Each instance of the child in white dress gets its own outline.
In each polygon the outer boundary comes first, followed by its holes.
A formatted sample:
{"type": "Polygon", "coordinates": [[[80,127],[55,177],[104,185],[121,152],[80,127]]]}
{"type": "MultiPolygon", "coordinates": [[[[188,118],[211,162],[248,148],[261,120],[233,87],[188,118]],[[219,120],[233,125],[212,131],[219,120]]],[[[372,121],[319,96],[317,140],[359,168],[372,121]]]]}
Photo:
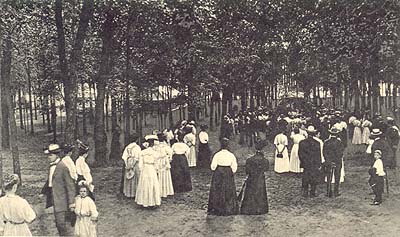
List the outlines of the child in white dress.
{"type": "Polygon", "coordinates": [[[75,226],[75,236],[93,237],[97,236],[96,229],[96,225],[98,218],[99,213],[97,211],[96,205],[92,199],[88,196],[89,190],[87,185],[79,185],[79,196],[76,197],[75,202],[75,213],[77,218],[75,226]]]}
{"type": "Polygon", "coordinates": [[[17,187],[19,183],[19,177],[15,174],[10,175],[5,175],[3,182],[5,184],[3,185],[6,195],[0,198],[0,229],[3,229],[3,236],[32,236],[27,223],[31,223],[36,217],[35,213],[27,201],[16,194],[17,187]]]}

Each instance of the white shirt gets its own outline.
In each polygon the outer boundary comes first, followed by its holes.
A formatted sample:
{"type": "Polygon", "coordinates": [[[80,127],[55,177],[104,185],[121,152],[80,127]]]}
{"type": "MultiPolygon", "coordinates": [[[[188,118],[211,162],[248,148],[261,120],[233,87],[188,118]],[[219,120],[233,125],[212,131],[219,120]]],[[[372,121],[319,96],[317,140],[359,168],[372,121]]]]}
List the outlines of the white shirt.
{"type": "Polygon", "coordinates": [[[223,166],[230,166],[232,170],[232,171],[234,174],[237,170],[237,161],[235,155],[229,151],[225,149],[220,150],[222,151],[217,152],[214,156],[212,160],[211,166],[211,170],[215,170],[216,169],[218,165],[223,166]]]}
{"type": "Polygon", "coordinates": [[[129,157],[133,158],[135,161],[139,161],[140,154],[141,154],[141,147],[134,142],[129,144],[128,144],[125,148],[122,155],[122,159],[123,159],[125,163],[125,167],[127,165],[127,161],[129,157]]]}
{"type": "Polygon", "coordinates": [[[383,163],[381,159],[377,159],[377,161],[376,159],[373,165],[373,168],[376,168],[376,174],[379,176],[385,176],[385,173],[383,167],[383,163]]]}
{"type": "Polygon", "coordinates": [[[194,146],[195,146],[196,142],[196,138],[194,134],[193,133],[189,133],[185,135],[183,141],[184,139],[184,141],[189,147],[194,146]]]}
{"type": "Polygon", "coordinates": [[[181,142],[177,142],[172,145],[173,154],[185,154],[187,157],[189,152],[189,147],[184,143],[181,142]]]}
{"type": "Polygon", "coordinates": [[[73,160],[72,160],[70,156],[64,156],[66,157],[62,158],[62,162],[66,165],[69,170],[71,178],[75,180],[76,181],[78,177],[76,170],[75,164],[73,160]]]}
{"type": "Polygon", "coordinates": [[[320,145],[321,149],[320,147],[321,153],[321,163],[324,163],[325,161],[323,154],[323,150],[324,142],[320,139],[317,137],[312,137],[321,144],[320,145]]]}
{"type": "Polygon", "coordinates": [[[208,132],[202,131],[199,133],[199,139],[200,143],[204,144],[208,143],[209,137],[207,133],[208,132]]]}
{"type": "Polygon", "coordinates": [[[78,175],[82,175],[85,178],[86,182],[86,183],[91,184],[93,181],[91,174],[91,173],[90,169],[83,156],[79,156],[79,157],[76,161],[76,165],[77,173],[78,175]]]}

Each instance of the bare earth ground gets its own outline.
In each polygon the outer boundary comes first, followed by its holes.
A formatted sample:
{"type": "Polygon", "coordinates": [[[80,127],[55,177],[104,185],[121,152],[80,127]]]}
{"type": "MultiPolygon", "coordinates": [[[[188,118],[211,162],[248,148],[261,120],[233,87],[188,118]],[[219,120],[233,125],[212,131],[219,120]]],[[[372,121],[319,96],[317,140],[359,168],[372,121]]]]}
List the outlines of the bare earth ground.
{"type": "MultiPolygon", "coordinates": [[[[163,199],[161,207],[154,209],[145,209],[136,205],[133,200],[124,198],[118,194],[121,172],[120,167],[92,168],[96,189],[96,204],[100,213],[98,225],[98,236],[105,236],[399,236],[400,230],[400,192],[399,171],[390,170],[390,196],[384,193],[384,203],[380,206],[370,206],[372,195],[368,195],[371,191],[367,183],[368,177],[367,166],[362,164],[361,157],[363,147],[350,146],[347,152],[345,164],[345,182],[341,187],[342,196],[335,198],[327,198],[324,191],[325,185],[318,185],[318,197],[311,199],[302,198],[300,194],[301,177],[293,174],[278,175],[272,171],[268,171],[266,177],[270,211],[267,215],[255,216],[246,216],[242,215],[227,217],[207,216],[206,212],[211,175],[211,171],[204,169],[191,169],[193,188],[192,192],[163,199]]],[[[40,189],[46,180],[47,170],[47,159],[42,153],[42,149],[50,138],[46,136],[44,131],[39,132],[33,137],[23,134],[20,138],[20,153],[22,170],[23,184],[19,191],[20,195],[28,200],[38,211],[41,216],[30,226],[33,235],[57,235],[53,217],[51,210],[43,211],[44,199],[38,196],[40,189]]],[[[236,175],[236,185],[238,192],[245,177],[244,170],[245,158],[254,153],[254,150],[237,145],[237,136],[232,143],[232,150],[237,157],[240,166],[236,175]]],[[[3,152],[5,170],[11,170],[11,159],[9,153],[3,152]]],[[[216,133],[211,133],[211,143],[213,152],[218,149],[216,133]]],[[[272,165],[272,145],[265,147],[265,152],[272,165]]]]}

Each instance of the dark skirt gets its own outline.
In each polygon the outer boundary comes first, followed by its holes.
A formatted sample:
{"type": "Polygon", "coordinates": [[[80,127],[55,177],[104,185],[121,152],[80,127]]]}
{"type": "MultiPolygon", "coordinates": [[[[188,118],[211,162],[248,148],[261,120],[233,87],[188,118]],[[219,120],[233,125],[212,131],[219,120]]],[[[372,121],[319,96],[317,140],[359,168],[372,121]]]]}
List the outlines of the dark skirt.
{"type": "Polygon", "coordinates": [[[222,215],[220,216],[234,215],[238,214],[238,204],[236,194],[236,189],[234,179],[234,175],[230,166],[217,166],[216,170],[214,171],[211,183],[208,206],[208,213],[212,215],[222,215]]]}
{"type": "Polygon", "coordinates": [[[177,193],[188,192],[192,190],[192,185],[190,172],[187,159],[185,155],[183,154],[174,154],[172,158],[171,167],[171,175],[174,192],[177,193]]]}
{"type": "MultiPolygon", "coordinates": [[[[76,185],[77,183],[77,193],[79,196],[79,185],[78,185],[80,181],[85,180],[84,176],[80,175],[78,175],[77,181],[76,185]]],[[[88,189],[87,188],[88,195],[94,202],[95,200],[95,196],[93,192],[92,192],[88,189]]]]}
{"type": "Polygon", "coordinates": [[[250,176],[246,182],[243,201],[242,201],[240,213],[247,215],[257,215],[264,214],[268,213],[268,204],[265,179],[264,173],[254,176],[250,176]]]}
{"type": "Polygon", "coordinates": [[[210,168],[211,162],[211,151],[208,143],[199,143],[199,147],[197,159],[198,159],[198,166],[204,168],[210,168]]]}

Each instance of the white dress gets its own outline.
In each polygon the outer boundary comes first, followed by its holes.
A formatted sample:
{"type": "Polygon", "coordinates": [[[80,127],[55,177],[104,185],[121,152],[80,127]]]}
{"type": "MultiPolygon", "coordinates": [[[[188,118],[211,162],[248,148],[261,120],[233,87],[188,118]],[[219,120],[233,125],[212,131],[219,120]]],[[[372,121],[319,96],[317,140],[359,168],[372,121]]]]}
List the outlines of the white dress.
{"type": "Polygon", "coordinates": [[[157,153],[152,146],[142,151],[139,161],[140,176],[138,186],[136,192],[135,202],[140,205],[146,207],[153,206],[157,206],[161,205],[161,199],[160,186],[159,181],[157,175],[157,153]]]}
{"type": "Polygon", "coordinates": [[[280,173],[289,172],[289,158],[287,146],[288,145],[288,141],[287,136],[282,133],[281,133],[277,135],[276,136],[274,140],[274,144],[277,148],[275,152],[275,161],[274,168],[275,172],[280,173]],[[278,151],[282,153],[283,157],[284,158],[279,158],[277,157],[278,151]]]}
{"type": "Polygon", "coordinates": [[[75,236],[88,237],[93,237],[97,236],[96,229],[96,222],[92,221],[91,218],[97,218],[98,214],[96,206],[93,200],[89,197],[81,198],[79,195],[75,200],[75,213],[77,217],[77,219],[75,225],[75,236]]]}
{"type": "Polygon", "coordinates": [[[352,140],[352,144],[353,144],[357,145],[362,144],[362,137],[361,122],[359,120],[355,120],[353,123],[355,127],[354,126],[354,131],[352,140]]]}
{"type": "Polygon", "coordinates": [[[90,168],[86,162],[85,158],[83,156],[79,156],[77,160],[76,161],[76,169],[78,176],[83,176],[83,177],[87,184],[89,184],[89,188],[90,192],[93,192],[94,190],[93,179],[92,177],[90,168]]]}
{"type": "Polygon", "coordinates": [[[303,172],[303,168],[300,168],[300,162],[298,154],[299,144],[299,142],[305,139],[304,135],[300,134],[295,134],[291,137],[293,140],[293,144],[290,156],[290,172],[299,173],[303,172]]]}
{"type": "Polygon", "coordinates": [[[162,142],[156,148],[156,150],[158,154],[157,164],[158,168],[158,178],[160,186],[161,197],[166,197],[170,195],[174,195],[173,185],[172,182],[171,173],[170,171],[171,167],[170,163],[172,160],[172,156],[173,152],[171,147],[166,143],[162,142]]]}
{"type": "Polygon", "coordinates": [[[5,196],[0,198],[0,226],[4,228],[3,236],[32,236],[27,223],[31,223],[36,217],[35,213],[27,201],[17,195],[13,194],[6,194],[5,196]]]}
{"type": "Polygon", "coordinates": [[[131,179],[127,179],[125,175],[124,177],[123,192],[126,197],[134,197],[136,193],[136,190],[138,183],[140,175],[139,165],[139,159],[141,152],[141,148],[135,143],[130,143],[124,150],[122,157],[123,160],[125,164],[125,174],[129,169],[133,169],[134,171],[134,175],[131,179]]]}
{"type": "Polygon", "coordinates": [[[192,133],[190,133],[185,135],[183,141],[189,146],[188,163],[189,167],[195,167],[196,165],[196,136],[192,133]]]}
{"type": "MultiPolygon", "coordinates": [[[[362,144],[367,144],[369,143],[370,131],[370,127],[369,129],[370,123],[368,120],[365,120],[362,124],[362,144]]],[[[371,124],[372,126],[372,123],[371,124]]]]}

